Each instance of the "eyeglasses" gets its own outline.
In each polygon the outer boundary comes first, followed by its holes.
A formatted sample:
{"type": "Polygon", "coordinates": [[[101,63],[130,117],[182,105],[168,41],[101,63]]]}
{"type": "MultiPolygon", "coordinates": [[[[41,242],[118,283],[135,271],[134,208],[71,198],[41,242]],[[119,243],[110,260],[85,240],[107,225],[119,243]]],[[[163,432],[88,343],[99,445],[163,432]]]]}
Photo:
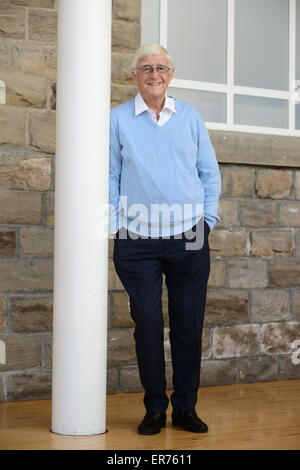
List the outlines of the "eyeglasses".
{"type": "Polygon", "coordinates": [[[145,66],[137,67],[136,68],[136,69],[141,71],[146,74],[152,74],[155,68],[158,74],[164,74],[166,73],[170,70],[172,70],[172,69],[166,66],[162,65],[153,66],[151,65],[143,65],[145,66]]]}

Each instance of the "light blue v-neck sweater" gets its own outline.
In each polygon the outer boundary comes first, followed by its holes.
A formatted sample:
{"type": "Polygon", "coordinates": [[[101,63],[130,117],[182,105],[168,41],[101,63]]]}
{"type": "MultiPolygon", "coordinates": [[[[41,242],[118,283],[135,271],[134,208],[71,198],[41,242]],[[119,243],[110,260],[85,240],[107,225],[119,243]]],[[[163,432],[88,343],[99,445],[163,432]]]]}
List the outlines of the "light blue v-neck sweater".
{"type": "Polygon", "coordinates": [[[110,146],[110,176],[109,191],[110,213],[110,234],[114,233],[122,227],[146,237],[175,235],[190,229],[203,215],[211,230],[219,219],[217,212],[221,186],[221,180],[217,160],[204,122],[198,111],[188,103],[175,99],[176,113],[161,127],[157,125],[147,112],[135,116],[135,100],[131,99],[111,109],[110,146]]]}

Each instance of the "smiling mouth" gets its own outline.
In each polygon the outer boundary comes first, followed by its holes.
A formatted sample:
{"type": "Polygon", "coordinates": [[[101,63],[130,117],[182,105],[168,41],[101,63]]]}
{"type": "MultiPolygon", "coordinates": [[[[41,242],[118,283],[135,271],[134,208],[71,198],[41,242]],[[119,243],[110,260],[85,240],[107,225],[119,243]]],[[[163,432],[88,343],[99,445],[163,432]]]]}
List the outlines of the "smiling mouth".
{"type": "Polygon", "coordinates": [[[161,82],[148,82],[147,84],[154,87],[155,86],[159,86],[163,83],[161,82]]]}

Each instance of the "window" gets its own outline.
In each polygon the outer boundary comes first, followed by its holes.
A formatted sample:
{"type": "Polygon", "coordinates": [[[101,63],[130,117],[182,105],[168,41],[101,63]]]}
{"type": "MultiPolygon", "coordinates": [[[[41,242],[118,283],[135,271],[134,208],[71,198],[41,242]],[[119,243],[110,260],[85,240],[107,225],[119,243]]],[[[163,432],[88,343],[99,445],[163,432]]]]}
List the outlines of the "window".
{"type": "Polygon", "coordinates": [[[159,42],[169,50],[175,60],[176,72],[169,88],[169,94],[189,102],[198,108],[206,122],[208,128],[300,136],[300,0],[142,0],[142,42],[159,42]]]}

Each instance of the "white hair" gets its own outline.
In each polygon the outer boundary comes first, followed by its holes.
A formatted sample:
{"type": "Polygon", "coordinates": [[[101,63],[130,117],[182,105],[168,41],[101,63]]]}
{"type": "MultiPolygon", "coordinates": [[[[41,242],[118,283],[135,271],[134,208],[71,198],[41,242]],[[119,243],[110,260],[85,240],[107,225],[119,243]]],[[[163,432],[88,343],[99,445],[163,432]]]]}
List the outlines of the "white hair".
{"type": "Polygon", "coordinates": [[[132,61],[131,68],[132,72],[134,71],[140,59],[146,57],[153,55],[164,55],[167,59],[169,63],[169,65],[174,71],[174,64],[173,60],[171,56],[165,48],[161,45],[157,43],[146,43],[141,46],[136,52],[132,61]]]}

